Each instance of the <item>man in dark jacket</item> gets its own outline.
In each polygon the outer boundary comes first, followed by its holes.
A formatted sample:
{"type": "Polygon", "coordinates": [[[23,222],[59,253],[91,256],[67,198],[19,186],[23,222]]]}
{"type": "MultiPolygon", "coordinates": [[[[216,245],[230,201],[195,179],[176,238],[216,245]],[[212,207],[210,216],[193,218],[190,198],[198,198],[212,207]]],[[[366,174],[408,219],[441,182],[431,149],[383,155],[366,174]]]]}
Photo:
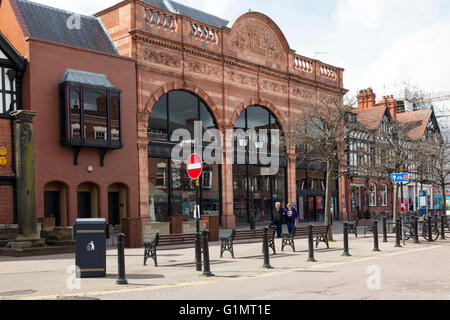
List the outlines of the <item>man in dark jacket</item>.
{"type": "Polygon", "coordinates": [[[284,222],[285,209],[281,208],[281,203],[279,202],[278,201],[275,205],[275,209],[273,213],[273,222],[275,225],[277,229],[277,238],[281,238],[282,230],[282,226],[284,222]]]}
{"type": "Polygon", "coordinates": [[[289,203],[285,211],[285,221],[287,225],[289,234],[290,233],[292,233],[296,224],[298,218],[298,214],[296,210],[291,203],[289,203]]]}

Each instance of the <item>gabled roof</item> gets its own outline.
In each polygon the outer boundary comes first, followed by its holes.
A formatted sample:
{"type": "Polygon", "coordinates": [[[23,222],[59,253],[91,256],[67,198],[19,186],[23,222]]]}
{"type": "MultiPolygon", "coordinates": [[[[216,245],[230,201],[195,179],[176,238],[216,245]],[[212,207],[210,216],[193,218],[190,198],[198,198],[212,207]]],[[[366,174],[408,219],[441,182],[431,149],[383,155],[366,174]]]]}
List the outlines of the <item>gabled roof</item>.
{"type": "Polygon", "coordinates": [[[102,24],[97,18],[89,16],[81,15],[25,0],[10,0],[16,2],[19,10],[27,27],[31,37],[92,50],[110,54],[118,55],[118,52],[102,24]],[[68,22],[71,17],[79,17],[80,24],[80,28],[68,28],[68,22]]]}
{"type": "Polygon", "coordinates": [[[191,7],[183,5],[177,2],[169,0],[141,0],[150,5],[161,9],[167,11],[177,13],[189,17],[193,19],[204,23],[210,25],[220,28],[228,25],[228,21],[213,15],[191,7]]]}
{"type": "Polygon", "coordinates": [[[5,59],[1,57],[3,57],[3,54],[8,60],[12,61],[15,65],[20,71],[24,71],[26,66],[26,59],[22,57],[6,38],[0,31],[0,58],[5,59]]]}
{"type": "Polygon", "coordinates": [[[364,109],[356,109],[351,111],[357,114],[357,122],[358,122],[365,127],[370,130],[374,130],[378,129],[380,125],[384,115],[386,114],[386,110],[389,113],[388,109],[384,106],[379,106],[381,107],[376,107],[364,109]]]}
{"type": "Polygon", "coordinates": [[[411,139],[416,140],[422,139],[433,112],[430,108],[426,110],[421,110],[409,112],[398,113],[396,119],[402,124],[407,124],[410,128],[408,134],[411,139]]]}

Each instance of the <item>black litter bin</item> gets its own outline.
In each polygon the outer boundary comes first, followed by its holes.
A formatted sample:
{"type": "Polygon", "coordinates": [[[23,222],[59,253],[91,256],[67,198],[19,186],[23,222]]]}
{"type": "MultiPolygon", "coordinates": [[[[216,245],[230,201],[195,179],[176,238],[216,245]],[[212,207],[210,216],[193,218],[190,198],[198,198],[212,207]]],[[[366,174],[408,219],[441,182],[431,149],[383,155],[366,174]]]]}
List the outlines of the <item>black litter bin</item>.
{"type": "Polygon", "coordinates": [[[75,261],[76,265],[80,270],[80,278],[99,277],[106,277],[106,219],[77,219],[74,229],[74,233],[76,242],[76,254],[75,261]]]}

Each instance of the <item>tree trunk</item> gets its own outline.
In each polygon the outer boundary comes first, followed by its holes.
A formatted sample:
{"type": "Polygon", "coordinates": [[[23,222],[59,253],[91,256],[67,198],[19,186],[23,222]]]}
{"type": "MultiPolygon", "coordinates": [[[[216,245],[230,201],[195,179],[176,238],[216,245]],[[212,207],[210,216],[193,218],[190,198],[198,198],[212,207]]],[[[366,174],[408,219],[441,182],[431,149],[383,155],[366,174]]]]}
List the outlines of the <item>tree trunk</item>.
{"type": "Polygon", "coordinates": [[[328,241],[333,241],[332,226],[331,202],[332,200],[331,192],[331,188],[333,181],[333,177],[332,164],[328,159],[327,164],[326,185],[325,206],[325,220],[324,224],[329,226],[328,237],[328,241]]]}

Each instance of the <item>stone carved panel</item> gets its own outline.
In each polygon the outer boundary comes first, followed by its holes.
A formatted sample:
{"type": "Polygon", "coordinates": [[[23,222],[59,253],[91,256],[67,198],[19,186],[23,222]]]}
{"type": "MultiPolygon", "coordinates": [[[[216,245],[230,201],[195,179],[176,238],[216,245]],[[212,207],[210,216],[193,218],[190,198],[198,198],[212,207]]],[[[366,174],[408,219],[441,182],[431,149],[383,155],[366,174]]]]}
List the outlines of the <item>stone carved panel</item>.
{"type": "Polygon", "coordinates": [[[330,105],[343,104],[342,97],[334,95],[325,94],[323,93],[319,93],[318,96],[318,102],[321,103],[325,103],[330,105]]]}
{"type": "Polygon", "coordinates": [[[300,88],[293,88],[292,91],[293,96],[299,97],[305,99],[313,99],[315,96],[315,92],[313,91],[308,90],[300,88]]]}
{"type": "Polygon", "coordinates": [[[280,46],[279,41],[270,33],[264,28],[254,24],[246,24],[241,27],[232,35],[231,42],[232,47],[239,50],[248,51],[254,54],[269,58],[276,60],[282,58],[282,50],[280,46]]]}
{"type": "Polygon", "coordinates": [[[225,73],[225,79],[228,81],[236,83],[241,85],[250,86],[254,88],[257,88],[257,78],[246,75],[246,74],[234,71],[226,70],[225,73]]]}
{"type": "Polygon", "coordinates": [[[142,53],[142,59],[154,64],[164,65],[170,67],[177,68],[181,66],[181,60],[174,57],[169,54],[161,52],[157,52],[150,49],[143,49],[141,55],[142,53]]]}
{"type": "Polygon", "coordinates": [[[197,62],[185,62],[185,67],[188,72],[190,72],[210,77],[219,78],[221,75],[221,67],[208,64],[204,64],[197,62]]]}
{"type": "Polygon", "coordinates": [[[266,90],[271,91],[282,94],[287,94],[288,92],[288,86],[283,84],[265,79],[261,79],[260,82],[260,88],[266,90]]]}

